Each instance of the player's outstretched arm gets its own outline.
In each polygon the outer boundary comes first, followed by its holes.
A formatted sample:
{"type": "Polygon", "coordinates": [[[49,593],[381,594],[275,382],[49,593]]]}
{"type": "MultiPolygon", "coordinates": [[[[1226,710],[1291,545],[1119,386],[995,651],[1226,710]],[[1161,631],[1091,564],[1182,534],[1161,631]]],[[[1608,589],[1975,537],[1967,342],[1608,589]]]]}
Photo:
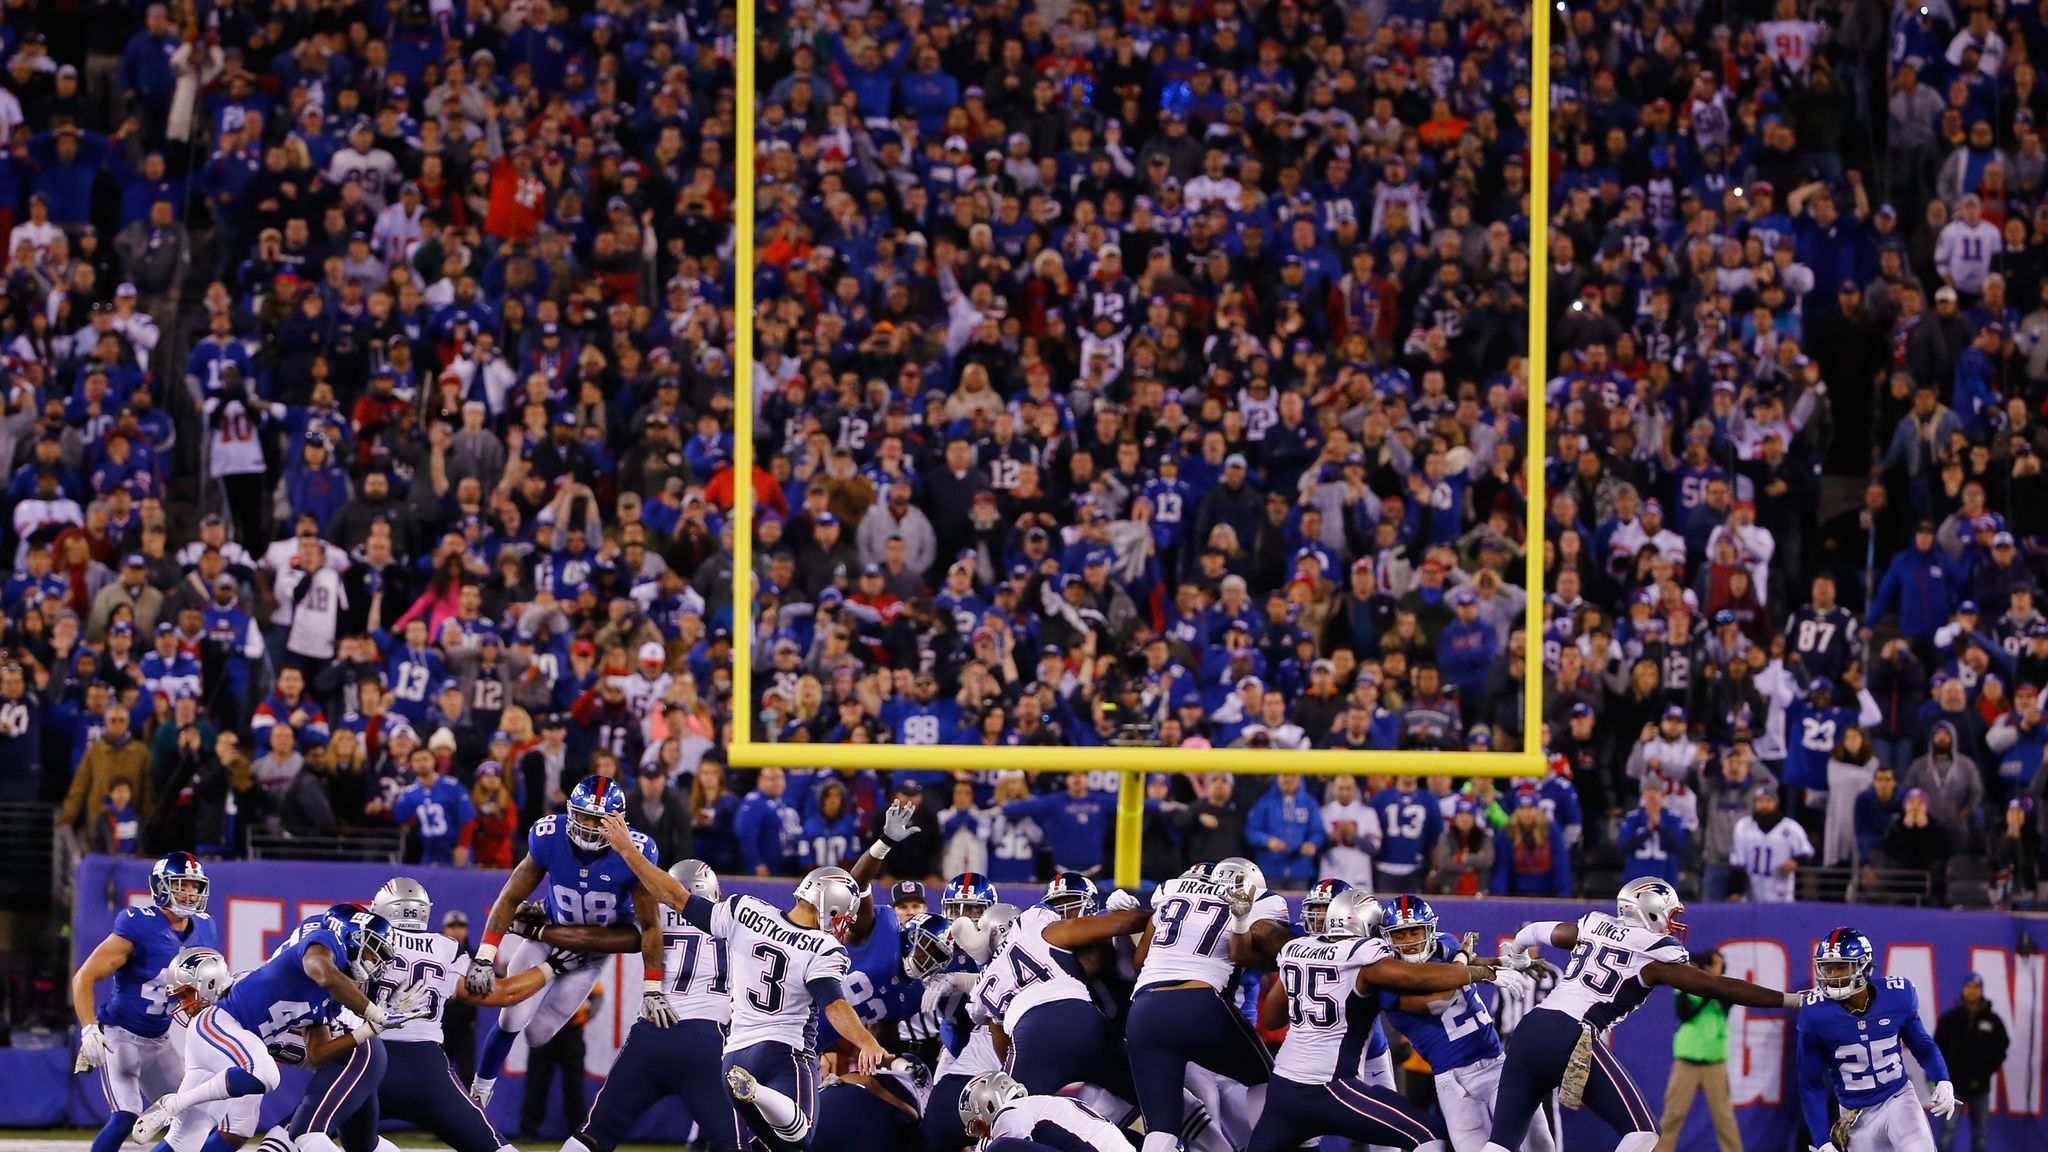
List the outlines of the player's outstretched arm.
{"type": "Polygon", "coordinates": [[[572,925],[547,923],[540,925],[531,933],[519,932],[548,947],[578,952],[607,953],[630,953],[642,947],[642,935],[639,930],[622,925],[572,925]]]}
{"type": "MultiPolygon", "coordinates": [[[[712,903],[695,895],[642,854],[634,844],[630,826],[621,814],[609,814],[602,819],[602,829],[609,845],[628,863],[640,888],[660,903],[677,909],[695,926],[706,932],[710,931],[712,903]]],[[[629,946],[619,951],[632,951],[634,947],[629,946]]],[[[640,938],[635,934],[636,944],[640,938]]]]}
{"type": "Polygon", "coordinates": [[[1275,920],[1257,921],[1247,932],[1232,932],[1229,943],[1229,957],[1233,963],[1251,970],[1265,972],[1277,970],[1280,949],[1294,937],[1286,926],[1275,920]]]}
{"type": "Polygon", "coordinates": [[[1457,990],[1478,982],[1492,982],[1496,970],[1483,965],[1459,965],[1432,963],[1414,964],[1396,957],[1389,956],[1361,968],[1358,986],[1361,993],[1376,988],[1405,993],[1430,994],[1457,990]]]}
{"type": "Polygon", "coordinates": [[[1667,986],[1726,1003],[1759,1008],[1796,1008],[1803,998],[1798,994],[1771,989],[1745,981],[1713,975],[1692,965],[1655,960],[1644,967],[1642,978],[1646,984],[1667,986]]]}
{"type": "MultiPolygon", "coordinates": [[[[855,1067],[859,1072],[871,1074],[889,1059],[888,1054],[865,1026],[850,1003],[841,994],[824,1002],[824,1014],[841,1038],[855,1045],[857,1051],[855,1067]]],[[[831,985],[833,992],[838,992],[838,980],[821,980],[813,983],[831,985]]],[[[823,989],[813,988],[813,997],[818,998],[823,989]]]]}
{"type": "Polygon", "coordinates": [[[1043,938],[1051,945],[1068,950],[1117,937],[1135,934],[1144,930],[1150,922],[1151,910],[1134,908],[1052,922],[1043,931],[1043,938]]]}
{"type": "Polygon", "coordinates": [[[319,1025],[306,1027],[302,1033],[306,1049],[301,1064],[308,1068],[318,1067],[339,1055],[343,1055],[357,1046],[358,1041],[353,1033],[319,1025]]]}
{"type": "Polygon", "coordinates": [[[335,962],[335,957],[325,944],[309,943],[305,948],[302,969],[305,975],[325,991],[342,1007],[371,1023],[380,1026],[385,1014],[382,1009],[372,1004],[363,990],[335,962]]]}

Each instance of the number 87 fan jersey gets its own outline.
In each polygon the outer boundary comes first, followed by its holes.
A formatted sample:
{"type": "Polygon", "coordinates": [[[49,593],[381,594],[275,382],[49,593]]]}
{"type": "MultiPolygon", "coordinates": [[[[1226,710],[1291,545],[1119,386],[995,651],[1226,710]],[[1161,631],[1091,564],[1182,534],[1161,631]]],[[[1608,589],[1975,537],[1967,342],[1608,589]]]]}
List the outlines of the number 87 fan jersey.
{"type": "Polygon", "coordinates": [[[730,1054],[760,1043],[775,1042],[802,1051],[815,1051],[817,1038],[816,983],[827,980],[844,996],[843,981],[851,967],[845,946],[827,932],[794,924],[779,910],[757,897],[734,895],[716,904],[711,914],[711,933],[725,944],[731,991],[731,1019],[725,1051],[730,1054]]]}
{"type": "MultiPolygon", "coordinates": [[[[1227,890],[1197,877],[1179,877],[1157,886],[1151,896],[1153,915],[1150,944],[1136,987],[1200,980],[1221,991],[1229,984],[1235,966],[1229,956],[1231,931],[1227,890]]],[[[1284,898],[1271,892],[1260,895],[1253,907],[1253,921],[1273,920],[1287,927],[1290,912],[1284,898]]]]}

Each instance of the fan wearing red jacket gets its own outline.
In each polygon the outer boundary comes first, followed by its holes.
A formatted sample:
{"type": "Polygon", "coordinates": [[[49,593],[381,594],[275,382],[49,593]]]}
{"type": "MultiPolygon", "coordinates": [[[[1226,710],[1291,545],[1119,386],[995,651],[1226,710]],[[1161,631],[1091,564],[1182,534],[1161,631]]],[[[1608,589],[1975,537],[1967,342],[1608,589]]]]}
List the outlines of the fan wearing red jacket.
{"type": "Polygon", "coordinates": [[[534,171],[532,150],[522,146],[496,162],[493,167],[489,206],[485,223],[485,232],[506,241],[531,242],[544,216],[546,185],[534,171]]]}

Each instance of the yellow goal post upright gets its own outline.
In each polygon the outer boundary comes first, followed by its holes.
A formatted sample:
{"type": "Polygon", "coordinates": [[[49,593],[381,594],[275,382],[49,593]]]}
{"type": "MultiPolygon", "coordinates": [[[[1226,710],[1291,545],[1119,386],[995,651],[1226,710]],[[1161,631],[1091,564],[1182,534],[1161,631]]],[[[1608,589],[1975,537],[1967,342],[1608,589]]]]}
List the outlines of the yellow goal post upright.
{"type": "Polygon", "coordinates": [[[1526,487],[1524,751],[1472,752],[1213,749],[1196,751],[1151,747],[1096,747],[1067,762],[1045,747],[900,746],[762,742],[753,740],[753,471],[755,463],[753,374],[755,331],[754,268],[756,162],[755,5],[739,4],[736,123],[735,398],[733,653],[734,714],[730,760],[734,767],[801,769],[1066,772],[1079,768],[1120,773],[1114,877],[1118,886],[1135,887],[1139,881],[1145,775],[1155,772],[1220,771],[1244,774],[1538,776],[1545,770],[1541,748],[1543,680],[1541,659],[1544,573],[1547,340],[1550,77],[1551,12],[1533,4],[1528,246],[1529,264],[1525,478],[1526,487]]]}

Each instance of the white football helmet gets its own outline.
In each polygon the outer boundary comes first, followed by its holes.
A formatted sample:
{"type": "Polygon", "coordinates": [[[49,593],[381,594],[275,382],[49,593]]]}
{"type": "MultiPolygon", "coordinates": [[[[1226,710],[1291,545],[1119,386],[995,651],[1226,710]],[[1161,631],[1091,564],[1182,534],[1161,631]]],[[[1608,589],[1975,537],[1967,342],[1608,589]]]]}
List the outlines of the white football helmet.
{"type": "Polygon", "coordinates": [[[1688,929],[1683,919],[1684,906],[1676,889],[1666,881],[1652,877],[1643,877],[1628,883],[1620,891],[1616,900],[1617,918],[1655,932],[1671,935],[1682,942],[1688,929]]]}
{"type": "Polygon", "coordinates": [[[204,947],[188,947],[178,952],[167,967],[165,976],[166,990],[172,993],[189,990],[201,1004],[213,1004],[226,994],[234,978],[224,955],[215,949],[204,947]]]}
{"type": "Polygon", "coordinates": [[[1324,925],[1322,935],[1329,938],[1350,938],[1378,936],[1385,912],[1380,903],[1364,891],[1355,888],[1339,893],[1332,897],[1324,913],[1324,925]]]}
{"type": "Polygon", "coordinates": [[[373,912],[384,917],[395,928],[413,931],[426,931],[431,919],[432,901],[424,886],[414,879],[404,876],[391,878],[378,892],[370,905],[373,912]]]}
{"type": "Polygon", "coordinates": [[[1010,1103],[1027,1095],[1025,1087],[1006,1073],[992,1070],[978,1075],[963,1088],[958,1107],[963,1124],[970,1136],[979,1139],[988,1137],[993,1119],[1010,1103]]]}
{"type": "Polygon", "coordinates": [[[705,862],[695,859],[684,859],[669,868],[668,874],[691,893],[715,904],[721,897],[720,883],[715,873],[705,862]]]}
{"type": "Polygon", "coordinates": [[[819,927],[842,941],[856,920],[861,894],[860,886],[846,869],[832,866],[815,868],[806,875],[795,890],[795,898],[812,907],[817,914],[819,927]]]}

